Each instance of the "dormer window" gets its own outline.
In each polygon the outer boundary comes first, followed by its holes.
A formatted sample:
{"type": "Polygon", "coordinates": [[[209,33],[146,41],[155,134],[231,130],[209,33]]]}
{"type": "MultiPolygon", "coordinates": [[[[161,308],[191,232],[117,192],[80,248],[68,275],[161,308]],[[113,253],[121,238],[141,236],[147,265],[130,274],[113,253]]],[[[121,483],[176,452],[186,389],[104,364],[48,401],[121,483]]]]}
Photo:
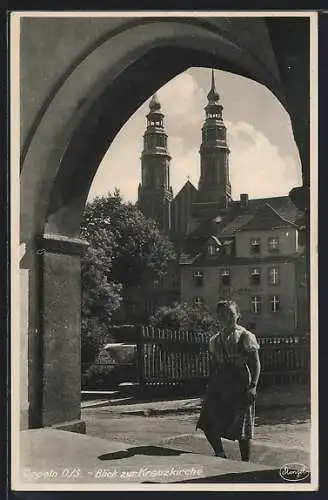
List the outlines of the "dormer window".
{"type": "Polygon", "coordinates": [[[193,274],[193,280],[196,286],[200,287],[203,286],[203,272],[201,271],[195,271],[193,274]]]}
{"type": "Polygon", "coordinates": [[[217,247],[215,243],[211,242],[209,244],[208,242],[207,251],[208,255],[212,257],[216,255],[217,251],[217,247]]]}

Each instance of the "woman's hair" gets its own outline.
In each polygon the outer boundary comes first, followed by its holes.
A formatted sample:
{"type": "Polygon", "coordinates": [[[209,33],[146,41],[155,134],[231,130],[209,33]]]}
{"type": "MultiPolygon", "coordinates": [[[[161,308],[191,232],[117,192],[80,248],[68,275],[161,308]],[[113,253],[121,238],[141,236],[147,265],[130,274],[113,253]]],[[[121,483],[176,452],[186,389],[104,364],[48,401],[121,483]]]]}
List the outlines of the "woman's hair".
{"type": "Polygon", "coordinates": [[[241,315],[239,306],[238,306],[236,302],[231,300],[222,300],[217,303],[216,311],[217,313],[221,310],[224,309],[226,309],[232,312],[235,316],[237,321],[239,320],[241,315]]]}

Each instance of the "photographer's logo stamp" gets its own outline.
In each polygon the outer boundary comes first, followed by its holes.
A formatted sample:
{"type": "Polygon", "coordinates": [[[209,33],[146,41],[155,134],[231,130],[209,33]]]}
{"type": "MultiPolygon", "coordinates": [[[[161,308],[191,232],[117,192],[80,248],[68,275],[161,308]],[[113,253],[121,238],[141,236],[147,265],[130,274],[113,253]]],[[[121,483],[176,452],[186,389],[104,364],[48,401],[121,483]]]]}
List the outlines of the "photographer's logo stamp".
{"type": "Polygon", "coordinates": [[[306,465],[298,463],[289,463],[281,466],[279,472],[281,478],[287,481],[294,482],[302,481],[308,478],[310,474],[310,470],[309,469],[306,465]]]}

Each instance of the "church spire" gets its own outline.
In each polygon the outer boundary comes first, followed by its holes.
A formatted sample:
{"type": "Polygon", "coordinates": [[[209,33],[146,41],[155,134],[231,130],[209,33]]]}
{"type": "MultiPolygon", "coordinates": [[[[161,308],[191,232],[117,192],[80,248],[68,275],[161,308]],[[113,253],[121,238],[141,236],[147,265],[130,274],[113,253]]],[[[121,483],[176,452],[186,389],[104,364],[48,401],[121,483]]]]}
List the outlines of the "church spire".
{"type": "Polygon", "coordinates": [[[155,92],[152,97],[149,103],[149,112],[147,115],[147,126],[150,127],[157,127],[162,128],[164,133],[164,115],[161,110],[161,105],[156,92],[155,92]]]}
{"type": "Polygon", "coordinates": [[[161,105],[158,99],[157,92],[155,92],[152,97],[149,103],[149,107],[150,111],[158,111],[161,109],[161,105]]]}
{"type": "Polygon", "coordinates": [[[212,77],[211,88],[207,96],[209,103],[215,103],[219,101],[219,95],[217,91],[216,90],[214,73],[214,69],[212,69],[212,77]]]}
{"type": "Polygon", "coordinates": [[[210,90],[207,95],[208,103],[205,108],[206,116],[207,119],[214,119],[222,121],[222,112],[223,108],[221,104],[219,102],[220,97],[218,91],[217,93],[215,82],[214,71],[212,68],[212,73],[211,86],[210,90]]]}
{"type": "Polygon", "coordinates": [[[231,199],[231,187],[229,177],[229,149],[226,141],[227,133],[225,125],[223,121],[222,114],[223,107],[219,101],[219,94],[216,89],[214,73],[212,68],[211,81],[211,87],[207,96],[208,102],[205,108],[206,116],[204,124],[202,128],[202,142],[200,148],[200,176],[198,185],[199,189],[197,197],[197,210],[203,212],[204,216],[217,213],[218,209],[227,207],[231,199]]]}

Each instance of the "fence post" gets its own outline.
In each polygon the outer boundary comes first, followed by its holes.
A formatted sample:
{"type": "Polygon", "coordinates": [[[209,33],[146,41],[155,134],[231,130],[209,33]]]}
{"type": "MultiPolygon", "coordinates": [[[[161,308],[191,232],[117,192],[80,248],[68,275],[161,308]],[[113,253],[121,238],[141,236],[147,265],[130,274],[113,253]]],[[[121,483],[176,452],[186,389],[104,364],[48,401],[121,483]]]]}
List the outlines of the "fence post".
{"type": "Polygon", "coordinates": [[[137,328],[137,344],[136,342],[137,348],[137,378],[139,391],[139,395],[142,399],[144,392],[145,385],[144,380],[144,327],[143,325],[138,325],[137,328]]]}

